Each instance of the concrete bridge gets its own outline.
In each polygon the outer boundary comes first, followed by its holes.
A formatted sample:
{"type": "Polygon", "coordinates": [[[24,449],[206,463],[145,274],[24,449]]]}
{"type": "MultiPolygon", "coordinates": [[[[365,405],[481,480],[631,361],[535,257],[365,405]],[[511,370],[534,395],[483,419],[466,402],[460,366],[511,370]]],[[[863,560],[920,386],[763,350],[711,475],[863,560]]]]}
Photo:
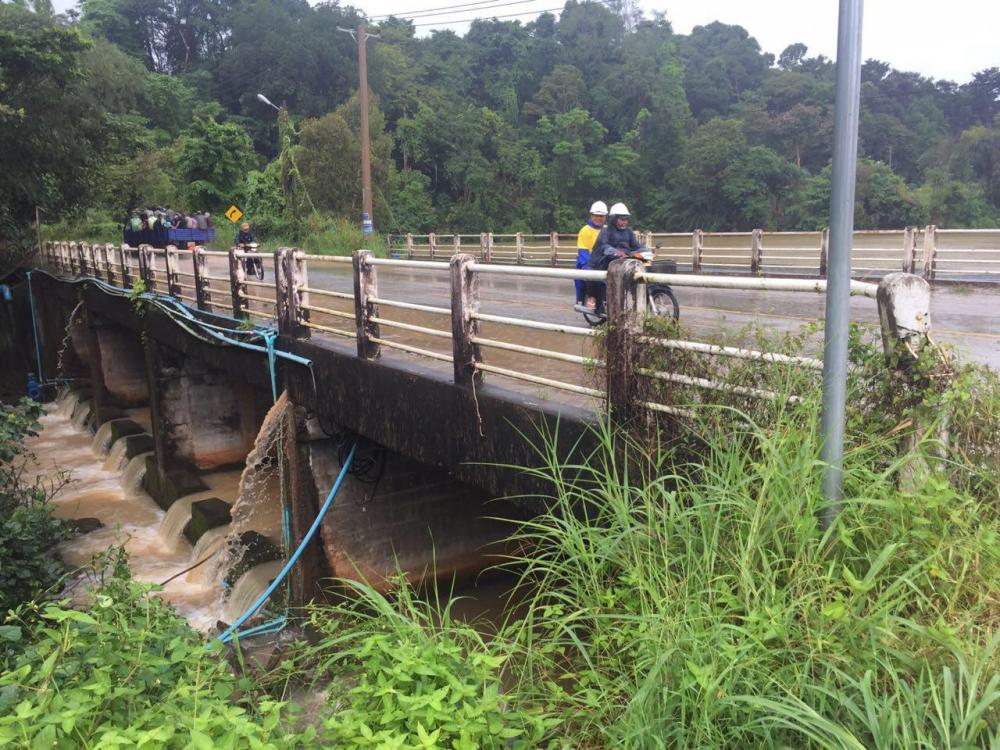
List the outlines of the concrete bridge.
{"type": "MultiPolygon", "coordinates": [[[[509,528],[486,517],[530,515],[551,489],[534,474],[515,467],[537,467],[541,460],[530,441],[556,435],[556,457],[568,463],[585,460],[597,440],[591,430],[603,412],[628,425],[686,417],[684,407],[642,399],[639,380],[647,376],[714,393],[729,386],[675,373],[637,371],[630,355],[629,340],[706,356],[775,362],[816,371],[818,359],[642,335],[646,282],[804,295],[825,291],[821,280],[650,275],[635,261],[616,262],[608,272],[496,266],[459,254],[446,263],[379,259],[362,250],[349,259],[309,255],[288,247],[265,257],[266,281],[246,277],[243,253],[50,242],[30,278],[39,372],[86,378],[97,426],[113,420],[129,431],[121,409],[149,404],[154,451],[146,478],[147,491],[164,507],[201,488],[198,472],[244,462],[278,393],[284,392],[295,408],[294,427],[278,458],[285,470],[293,539],[300,539],[337,471],[345,432],[363,437],[362,457],[378,476],[374,485],[359,477],[349,481],[323,526],[323,544],[310,550],[294,583],[294,601],[308,600],[321,577],[364,575],[382,581],[399,565],[413,576],[478,570],[509,528]],[[593,329],[518,316],[484,311],[481,279],[540,280],[606,279],[610,322],[604,342],[593,329]],[[432,274],[449,293],[447,307],[389,298],[379,285],[378,271],[432,274]],[[324,263],[338,270],[330,278],[349,280],[351,292],[310,283],[310,272],[324,263]],[[493,499],[514,497],[528,499],[488,505],[493,499]],[[543,363],[534,373],[525,363],[528,359],[543,363]]],[[[886,345],[930,326],[926,282],[900,273],[876,285],[854,282],[851,293],[882,315],[886,345]]],[[[738,385],[747,398],[774,399],[778,394],[738,385]]]]}

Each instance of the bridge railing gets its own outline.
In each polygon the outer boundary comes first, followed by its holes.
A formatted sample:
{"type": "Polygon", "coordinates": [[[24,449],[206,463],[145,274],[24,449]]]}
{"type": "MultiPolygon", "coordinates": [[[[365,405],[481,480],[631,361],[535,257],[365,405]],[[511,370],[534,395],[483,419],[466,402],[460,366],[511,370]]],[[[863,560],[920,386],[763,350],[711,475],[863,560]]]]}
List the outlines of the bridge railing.
{"type": "MultiPolygon", "coordinates": [[[[307,254],[296,248],[281,248],[272,255],[209,251],[199,247],[189,250],[50,242],[43,249],[43,262],[58,275],[97,278],[129,291],[142,281],[147,290],[172,296],[195,309],[273,325],[281,334],[298,338],[354,339],[357,357],[376,360],[387,350],[449,365],[455,384],[473,388],[487,376],[532,389],[544,399],[550,389],[603,402],[621,414],[634,407],[637,380],[641,378],[709,391],[727,390],[753,399],[795,398],[761,388],[698,377],[657,367],[638,367],[625,352],[620,336],[647,348],[687,352],[700,357],[732,359],[793,366],[817,373],[823,369],[820,359],[645,333],[641,322],[646,311],[645,284],[665,284],[677,288],[806,294],[825,294],[826,280],[648,272],[638,261],[616,261],[608,271],[497,264],[464,253],[451,257],[449,262],[375,258],[368,250],[358,250],[351,258],[307,254]],[[517,283],[534,280],[599,281],[607,283],[608,338],[600,342],[598,329],[571,323],[552,322],[517,305],[504,305],[502,315],[483,311],[483,278],[503,278],[517,283]],[[378,269],[392,270],[395,275],[415,274],[437,285],[448,304],[429,304],[398,299],[379,287],[378,269]],[[245,263],[250,257],[265,262],[265,281],[247,277],[245,263]],[[324,283],[309,283],[309,267],[324,283]]],[[[853,280],[851,295],[865,299],[878,299],[880,286],[853,280]]],[[[928,301],[918,301],[906,309],[921,312],[911,328],[929,327],[928,301]]],[[[676,406],[647,400],[640,405],[653,412],[685,413],[676,406]]],[[[894,304],[897,287],[886,281],[879,307],[894,304]]],[[[887,329],[895,315],[881,315],[885,341],[898,334],[887,329]]],[[[489,288],[494,291],[510,287],[507,281],[489,288]]]]}
{"type": "MultiPolygon", "coordinates": [[[[829,231],[772,232],[756,229],[749,232],[713,232],[697,229],[691,232],[639,231],[640,239],[651,247],[658,247],[660,258],[676,260],[679,269],[691,273],[826,277],[829,231]]],[[[914,226],[891,230],[859,230],[854,233],[852,273],[859,277],[876,279],[893,272],[919,273],[929,280],[1000,280],[1000,229],[939,229],[931,225],[921,228],[914,226]]],[[[461,252],[473,255],[478,262],[519,265],[575,266],[576,256],[576,234],[554,233],[544,234],[423,234],[389,235],[388,242],[392,258],[441,261],[461,252]]]]}

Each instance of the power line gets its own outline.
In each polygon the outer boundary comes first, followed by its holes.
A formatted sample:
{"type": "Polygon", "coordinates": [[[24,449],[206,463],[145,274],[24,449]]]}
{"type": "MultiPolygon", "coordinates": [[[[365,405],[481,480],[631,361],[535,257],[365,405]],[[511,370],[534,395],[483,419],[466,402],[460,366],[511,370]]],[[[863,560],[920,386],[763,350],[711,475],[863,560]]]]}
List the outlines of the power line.
{"type": "MultiPolygon", "coordinates": [[[[496,2],[496,0],[490,0],[491,4],[481,8],[471,8],[461,12],[475,12],[477,13],[490,10],[494,8],[503,7],[534,2],[538,0],[513,0],[509,2],[496,2]]],[[[440,12],[423,12],[412,14],[399,15],[395,17],[405,20],[411,20],[415,18],[421,18],[444,15],[451,15],[454,11],[444,11],[440,12]]]]}
{"type": "Polygon", "coordinates": [[[388,14],[382,14],[371,16],[370,20],[381,18],[396,17],[401,17],[404,15],[418,15],[422,13],[440,10],[448,10],[468,7],[473,6],[489,5],[497,1],[495,0],[476,0],[478,1],[460,4],[419,10],[397,14],[392,13],[388,14]]]}
{"type": "MultiPolygon", "coordinates": [[[[498,19],[511,18],[529,15],[539,15],[544,13],[561,12],[564,8],[561,6],[554,8],[495,16],[489,16],[489,20],[498,19]]],[[[413,24],[414,27],[431,26],[443,26],[461,23],[468,23],[473,21],[483,19],[481,15],[468,18],[449,21],[430,22],[417,24],[413,24]]]]}

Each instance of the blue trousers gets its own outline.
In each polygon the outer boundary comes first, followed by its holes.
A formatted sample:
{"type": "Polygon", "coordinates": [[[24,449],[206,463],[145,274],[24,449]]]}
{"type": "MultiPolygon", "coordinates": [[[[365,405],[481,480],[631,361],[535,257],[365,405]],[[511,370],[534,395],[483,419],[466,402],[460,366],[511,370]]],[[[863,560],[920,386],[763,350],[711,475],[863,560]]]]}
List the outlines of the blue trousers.
{"type": "MultiPolygon", "coordinates": [[[[578,248],[578,254],[575,269],[580,270],[587,269],[590,257],[590,251],[578,248]]],[[[581,305],[585,300],[585,282],[579,279],[574,281],[576,292],[576,302],[581,305]]]]}

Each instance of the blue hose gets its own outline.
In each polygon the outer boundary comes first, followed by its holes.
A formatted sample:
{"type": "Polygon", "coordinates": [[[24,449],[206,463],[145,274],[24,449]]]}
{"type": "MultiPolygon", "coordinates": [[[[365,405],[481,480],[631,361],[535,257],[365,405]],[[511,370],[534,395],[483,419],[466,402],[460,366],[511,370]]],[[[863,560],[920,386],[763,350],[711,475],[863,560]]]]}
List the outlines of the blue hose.
{"type": "Polygon", "coordinates": [[[32,321],[32,326],[34,341],[38,380],[43,385],[45,381],[42,370],[39,340],[37,329],[36,312],[33,294],[32,283],[32,271],[27,271],[27,278],[30,310],[32,321]]]}
{"type": "Polygon", "coordinates": [[[300,544],[268,587],[248,609],[217,638],[222,643],[227,643],[242,636],[253,635],[281,629],[288,618],[283,617],[248,630],[241,635],[237,629],[257,612],[281,583],[295,564],[319,528],[352,464],[357,445],[355,440],[330,491],[312,524],[300,544]]]}

